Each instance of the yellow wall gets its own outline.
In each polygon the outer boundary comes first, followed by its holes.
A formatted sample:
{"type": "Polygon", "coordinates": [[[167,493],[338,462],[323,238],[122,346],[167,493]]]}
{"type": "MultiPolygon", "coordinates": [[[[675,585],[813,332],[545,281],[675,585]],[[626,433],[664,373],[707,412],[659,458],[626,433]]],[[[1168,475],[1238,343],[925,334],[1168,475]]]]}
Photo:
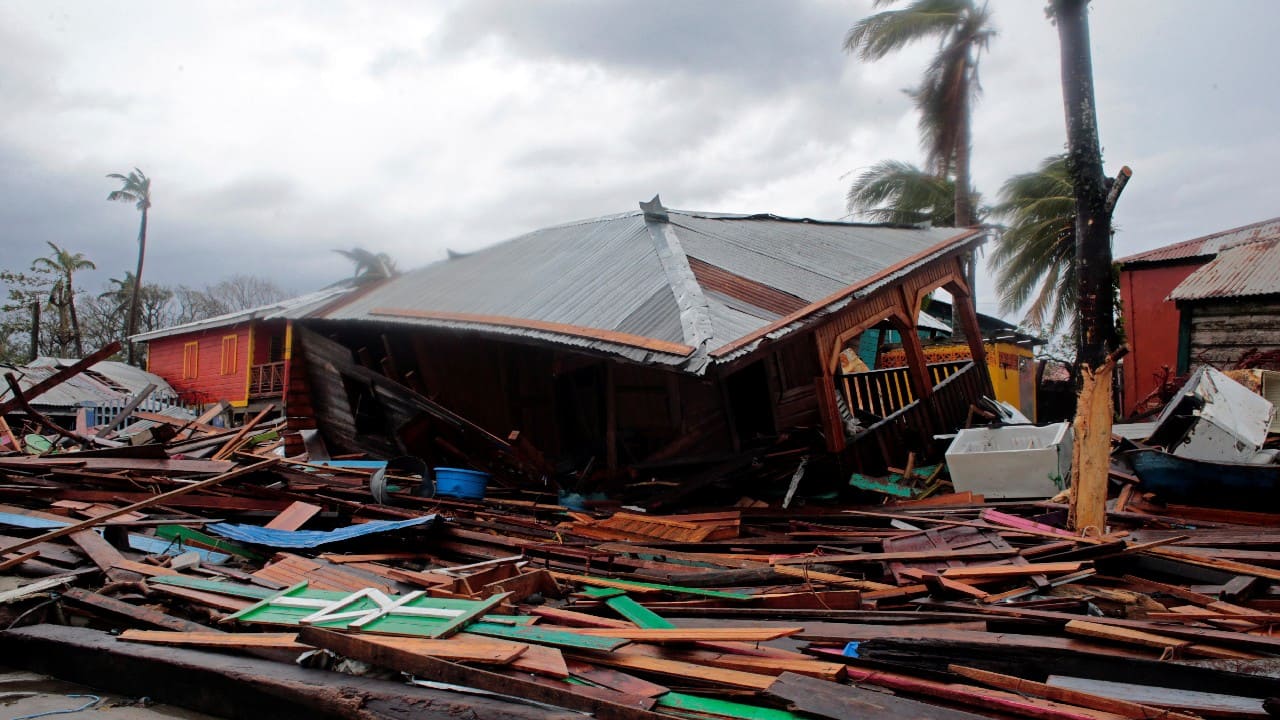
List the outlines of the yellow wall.
{"type": "MultiPolygon", "coordinates": [[[[1035,420],[1035,397],[1028,398],[1027,408],[1023,406],[1020,381],[1020,369],[1024,364],[1029,367],[1029,372],[1034,372],[1034,356],[1030,348],[1008,343],[995,343],[985,342],[989,372],[997,400],[1006,402],[1026,413],[1026,409],[1033,410],[1028,416],[1035,420]]],[[[972,358],[967,344],[925,345],[924,354],[927,362],[931,364],[972,358]]],[[[878,366],[882,367],[899,367],[905,365],[905,352],[900,349],[882,353],[878,366]]]]}

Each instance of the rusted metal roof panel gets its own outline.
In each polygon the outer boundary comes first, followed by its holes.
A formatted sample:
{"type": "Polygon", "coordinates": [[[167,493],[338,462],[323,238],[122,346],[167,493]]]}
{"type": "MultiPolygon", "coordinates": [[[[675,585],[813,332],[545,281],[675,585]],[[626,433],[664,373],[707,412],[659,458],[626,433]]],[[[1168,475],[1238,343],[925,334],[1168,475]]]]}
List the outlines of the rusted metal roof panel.
{"type": "Polygon", "coordinates": [[[1223,250],[1212,260],[1189,276],[1173,290],[1168,299],[1173,300],[1192,300],[1280,294],[1280,236],[1272,239],[1236,245],[1223,250]]]}
{"type": "Polygon", "coordinates": [[[1215,255],[1225,248],[1239,244],[1280,237],[1280,217],[1212,234],[1121,258],[1117,262],[1123,266],[1141,264],[1167,262],[1215,255]]]}
{"type": "Polygon", "coordinates": [[[826,297],[953,237],[963,232],[954,228],[910,228],[785,218],[769,215],[735,216],[671,211],[671,219],[689,256],[810,303],[826,297]]]}

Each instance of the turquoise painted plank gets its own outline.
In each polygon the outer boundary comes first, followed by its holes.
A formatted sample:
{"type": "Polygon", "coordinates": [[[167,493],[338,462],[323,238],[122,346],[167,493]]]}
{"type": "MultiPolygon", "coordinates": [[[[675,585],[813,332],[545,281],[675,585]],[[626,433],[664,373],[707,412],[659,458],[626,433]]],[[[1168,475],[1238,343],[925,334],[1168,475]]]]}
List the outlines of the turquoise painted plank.
{"type": "Polygon", "coordinates": [[[634,623],[637,627],[645,629],[657,629],[676,628],[674,624],[645,607],[628,596],[623,595],[606,599],[606,604],[626,619],[634,623]]]}
{"type": "Polygon", "coordinates": [[[260,600],[277,595],[277,591],[262,587],[177,575],[171,576],[159,576],[148,579],[148,583],[182,587],[237,597],[260,600]]]}
{"type": "Polygon", "coordinates": [[[670,711],[684,711],[691,714],[710,715],[721,717],[740,718],[744,720],[807,720],[807,716],[799,715],[788,711],[680,693],[672,691],[657,698],[657,706],[670,711]]]}

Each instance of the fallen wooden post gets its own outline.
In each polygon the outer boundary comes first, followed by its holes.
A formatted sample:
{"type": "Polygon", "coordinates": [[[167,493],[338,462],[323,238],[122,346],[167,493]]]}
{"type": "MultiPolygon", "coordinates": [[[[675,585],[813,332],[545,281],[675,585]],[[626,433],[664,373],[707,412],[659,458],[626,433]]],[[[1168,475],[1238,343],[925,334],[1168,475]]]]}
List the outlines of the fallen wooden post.
{"type": "MultiPolygon", "coordinates": [[[[121,345],[117,340],[113,342],[69,366],[62,369],[28,388],[23,393],[29,402],[48,390],[75,376],[98,362],[108,358],[120,350],[121,345]]],[[[0,403],[0,415],[6,414],[20,405],[16,397],[0,403]]]]}

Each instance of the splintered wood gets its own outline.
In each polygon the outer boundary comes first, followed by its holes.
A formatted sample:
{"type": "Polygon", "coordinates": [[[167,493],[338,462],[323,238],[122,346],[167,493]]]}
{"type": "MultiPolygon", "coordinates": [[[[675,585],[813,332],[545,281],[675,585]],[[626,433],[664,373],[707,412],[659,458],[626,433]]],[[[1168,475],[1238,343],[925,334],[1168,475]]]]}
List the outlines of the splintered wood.
{"type": "Polygon", "coordinates": [[[1074,427],[1075,437],[1072,448],[1072,461],[1070,503],[1068,527],[1085,534],[1100,535],[1106,534],[1106,505],[1110,464],[1112,419],[1114,412],[1112,397],[1112,389],[1115,360],[1110,358],[1097,369],[1082,368],[1082,384],[1077,403],[1077,411],[1074,427]]]}
{"type": "MultiPolygon", "coordinates": [[[[1110,363],[1087,375],[1077,427],[1071,501],[986,501],[970,492],[890,505],[820,504],[803,494],[829,463],[807,448],[781,451],[772,487],[747,484],[717,507],[676,507],[690,487],[654,481],[661,504],[591,499],[575,510],[555,504],[554,486],[495,483],[487,501],[423,497],[414,478],[363,457],[338,458],[327,465],[275,454],[276,425],[257,412],[240,427],[215,428],[213,414],[182,422],[147,412],[137,418],[167,429],[168,442],[43,456],[5,453],[20,437],[0,445],[0,621],[10,625],[71,622],[89,633],[116,632],[120,657],[136,657],[142,644],[154,664],[180,653],[188,670],[234,653],[288,668],[305,652],[313,663],[338,656],[428,682],[434,697],[458,697],[449,686],[487,693],[511,717],[658,719],[948,718],[1011,717],[1059,720],[1262,718],[1273,712],[1280,685],[1280,517],[1263,511],[1162,503],[1123,467],[1110,465],[1110,363]],[[1108,477],[1128,490],[1108,513],[1108,477]]],[[[464,422],[452,436],[478,458],[485,448],[528,469],[539,465],[527,440],[491,436],[464,422]]],[[[756,462],[751,458],[704,460],[687,483],[705,487],[756,462]]],[[[411,410],[452,421],[432,400],[412,397],[411,410]]],[[[344,690],[350,677],[309,681],[344,690]]],[[[129,437],[123,422],[113,438],[129,437]]]]}

